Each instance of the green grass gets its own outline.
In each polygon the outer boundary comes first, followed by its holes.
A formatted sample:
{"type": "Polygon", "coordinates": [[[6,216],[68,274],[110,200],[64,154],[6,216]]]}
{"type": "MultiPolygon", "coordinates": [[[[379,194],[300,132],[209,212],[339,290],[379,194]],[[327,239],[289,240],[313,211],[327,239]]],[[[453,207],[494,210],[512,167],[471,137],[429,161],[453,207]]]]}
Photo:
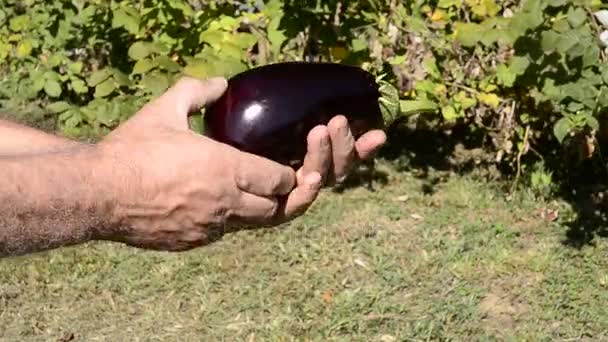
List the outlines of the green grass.
{"type": "Polygon", "coordinates": [[[447,177],[430,192],[424,190],[426,181],[406,172],[398,173],[381,164],[390,176],[374,193],[361,186],[336,194],[326,190],[308,213],[282,229],[236,233],[211,246],[180,254],[141,251],[116,244],[93,244],[0,261],[0,338],[4,341],[52,341],[73,339],[79,341],[412,341],[416,340],[516,341],[596,340],[608,339],[608,260],[606,240],[578,250],[564,245],[567,220],[571,220],[572,211],[565,203],[542,201],[524,193],[509,201],[491,185],[465,176],[447,177]],[[540,213],[558,209],[558,220],[546,220],[540,213]]]}

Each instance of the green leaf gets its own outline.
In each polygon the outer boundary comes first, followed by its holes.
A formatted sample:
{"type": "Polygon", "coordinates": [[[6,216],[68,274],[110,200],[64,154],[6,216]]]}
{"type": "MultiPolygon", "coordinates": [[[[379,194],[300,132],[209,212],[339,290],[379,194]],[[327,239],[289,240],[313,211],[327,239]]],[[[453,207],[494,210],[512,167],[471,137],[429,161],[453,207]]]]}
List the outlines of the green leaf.
{"type": "Polygon", "coordinates": [[[432,77],[436,78],[440,78],[441,74],[436,63],[436,61],[434,57],[427,57],[422,61],[422,65],[426,72],[430,74],[432,77]]]}
{"type": "Polygon", "coordinates": [[[12,49],[12,45],[11,44],[0,41],[0,62],[2,61],[8,56],[12,49]]]}
{"type": "Polygon", "coordinates": [[[104,81],[109,77],[111,76],[111,70],[108,68],[103,68],[92,73],[88,80],[88,85],[92,87],[96,86],[100,83],[104,81]]]}
{"type": "Polygon", "coordinates": [[[572,27],[568,21],[567,19],[562,17],[563,18],[556,18],[552,26],[553,30],[558,33],[561,34],[565,32],[569,31],[573,28],[572,27]]]}
{"type": "Polygon", "coordinates": [[[531,61],[527,58],[522,56],[514,56],[510,59],[509,64],[509,68],[514,74],[519,75],[523,75],[529,66],[531,61]]]}
{"type": "Polygon", "coordinates": [[[157,66],[155,62],[148,58],[144,58],[137,61],[134,66],[132,72],[134,74],[142,74],[147,72],[151,70],[157,66]]]}
{"type": "Polygon", "coordinates": [[[113,11],[112,28],[118,28],[122,27],[127,31],[132,34],[137,34],[139,30],[140,20],[135,11],[129,11],[123,8],[119,8],[113,11]]]}
{"type": "Polygon", "coordinates": [[[484,30],[481,36],[481,42],[486,46],[490,46],[503,38],[503,31],[498,29],[487,29],[489,30],[484,30]]]}
{"type": "Polygon", "coordinates": [[[553,128],[554,137],[555,136],[559,143],[562,143],[566,136],[569,134],[572,127],[572,124],[568,118],[564,117],[563,117],[556,122],[553,128]]]}
{"type": "Polygon", "coordinates": [[[240,59],[244,52],[242,48],[237,45],[232,43],[233,42],[224,42],[221,46],[220,51],[221,55],[228,58],[233,59],[240,59]]]}
{"type": "Polygon", "coordinates": [[[176,9],[181,10],[183,14],[187,17],[189,17],[194,16],[195,12],[194,11],[187,1],[179,0],[169,0],[168,3],[172,8],[176,9]]]}
{"type": "Polygon", "coordinates": [[[25,31],[29,29],[31,21],[29,16],[27,14],[23,14],[14,17],[10,19],[9,26],[10,29],[15,32],[25,31]]]}
{"type": "Polygon", "coordinates": [[[555,85],[555,81],[552,79],[546,79],[543,86],[542,91],[546,96],[552,100],[557,102],[561,101],[564,97],[560,89],[561,88],[556,87],[555,85]]]}
{"type": "MultiPolygon", "coordinates": [[[[82,116],[80,112],[76,110],[72,111],[71,111],[70,115],[71,114],[64,122],[65,127],[63,128],[71,129],[77,127],[83,120],[82,116]]],[[[69,112],[64,112],[67,113],[69,112]]]]}
{"type": "Polygon", "coordinates": [[[571,112],[576,112],[581,110],[584,109],[585,106],[581,103],[577,102],[570,102],[567,107],[568,111],[571,112]]]}
{"type": "Polygon", "coordinates": [[[600,96],[598,96],[598,102],[599,106],[608,108],[608,88],[607,86],[603,86],[601,87],[600,88],[600,96]]]}
{"type": "Polygon", "coordinates": [[[455,102],[457,102],[461,108],[462,109],[464,110],[469,108],[477,104],[477,102],[478,102],[476,98],[472,98],[464,91],[459,91],[453,98],[455,102]]]}
{"type": "Polygon", "coordinates": [[[55,53],[49,57],[48,62],[50,66],[55,67],[60,66],[64,61],[66,59],[64,55],[60,53],[55,53]]]}
{"type": "Polygon", "coordinates": [[[456,40],[460,42],[463,46],[467,47],[471,47],[477,44],[480,38],[479,29],[479,25],[474,23],[457,22],[454,25],[456,32],[456,40]]]}
{"type": "Polygon", "coordinates": [[[603,80],[606,85],[608,85],[608,63],[602,65],[600,70],[602,77],[603,80]]]}
{"type": "Polygon", "coordinates": [[[395,56],[389,60],[389,64],[394,65],[400,65],[406,62],[406,55],[399,55],[395,56]]]}
{"type": "Polygon", "coordinates": [[[166,56],[159,56],[155,59],[158,64],[158,66],[170,72],[176,72],[180,70],[182,68],[178,63],[166,56]]]}
{"type": "Polygon", "coordinates": [[[460,8],[462,6],[463,2],[463,0],[439,0],[437,7],[440,8],[446,9],[452,7],[456,7],[460,8]]]}
{"type": "Polygon", "coordinates": [[[571,0],[547,0],[547,3],[549,7],[560,7],[565,5],[571,0]]]}
{"type": "Polygon", "coordinates": [[[183,71],[184,74],[191,77],[203,79],[209,77],[210,73],[209,66],[204,59],[193,59],[186,65],[183,71]]]}
{"type": "Polygon", "coordinates": [[[583,24],[587,19],[587,14],[583,8],[579,7],[574,8],[572,6],[568,12],[568,14],[567,18],[570,25],[575,28],[583,24]]]}
{"type": "Polygon", "coordinates": [[[567,52],[578,43],[579,39],[578,35],[573,31],[569,31],[562,34],[555,47],[558,52],[563,54],[567,52]]]}
{"type": "Polygon", "coordinates": [[[448,121],[451,121],[459,117],[458,113],[457,112],[453,106],[449,105],[441,107],[441,110],[443,118],[448,121]]]}
{"type": "Polygon", "coordinates": [[[587,125],[592,129],[596,131],[600,130],[599,129],[599,123],[597,119],[590,114],[585,116],[586,121],[585,119],[587,125]]]}
{"type": "Polygon", "coordinates": [[[400,100],[399,105],[401,113],[408,113],[425,112],[438,110],[437,104],[431,101],[427,100],[400,100]]]}
{"type": "Polygon", "coordinates": [[[45,79],[44,75],[40,74],[41,75],[33,76],[33,82],[32,87],[34,91],[38,92],[42,90],[43,90],[44,87],[46,82],[46,77],[45,79]]]}
{"type": "Polygon", "coordinates": [[[148,56],[151,52],[148,48],[147,44],[141,41],[136,41],[138,42],[133,43],[128,50],[128,56],[134,60],[140,60],[148,56]]]}
{"type": "Polygon", "coordinates": [[[156,73],[154,74],[148,74],[143,77],[142,81],[142,85],[145,91],[150,93],[154,95],[157,95],[165,91],[169,86],[169,81],[166,75],[156,73]]]}
{"type": "Polygon", "coordinates": [[[353,52],[357,52],[362,51],[368,48],[368,44],[365,40],[358,38],[356,38],[351,41],[352,50],[353,52]]]}
{"type": "Polygon", "coordinates": [[[209,29],[207,30],[202,32],[199,36],[199,41],[202,43],[206,43],[210,45],[211,46],[219,46],[223,42],[224,36],[223,32],[220,31],[216,29],[209,29]]]}
{"type": "Polygon", "coordinates": [[[120,117],[120,112],[118,111],[119,107],[117,106],[105,106],[104,110],[100,110],[96,112],[96,120],[106,126],[111,127],[115,125],[118,121],[120,117]]]}
{"type": "Polygon", "coordinates": [[[500,64],[497,68],[496,76],[499,83],[508,87],[512,87],[515,81],[517,76],[516,74],[512,72],[510,68],[504,64],[500,64]]]}
{"type": "Polygon", "coordinates": [[[548,30],[550,31],[545,31],[541,33],[541,47],[545,52],[549,52],[554,50],[558,43],[560,39],[560,35],[556,32],[552,30],[548,30]]]}
{"type": "Polygon", "coordinates": [[[46,94],[52,97],[59,97],[63,91],[59,82],[53,79],[47,79],[44,86],[44,91],[45,89],[46,94]]]}
{"type": "Polygon", "coordinates": [[[483,17],[488,16],[492,17],[496,15],[500,9],[500,6],[497,5],[494,1],[495,0],[481,0],[471,7],[472,12],[476,15],[480,17],[483,17]]]}
{"type": "Polygon", "coordinates": [[[106,79],[106,80],[96,86],[95,89],[94,97],[96,98],[100,98],[105,97],[111,94],[116,88],[116,86],[113,80],[114,79],[106,79]]]}
{"type": "Polygon", "coordinates": [[[231,31],[235,29],[239,25],[240,21],[235,18],[230,16],[224,15],[223,14],[216,22],[218,27],[222,29],[227,31],[231,31]]]}
{"type": "Polygon", "coordinates": [[[270,44],[273,54],[277,54],[280,50],[283,43],[287,38],[283,30],[279,30],[279,25],[283,15],[278,15],[271,20],[267,29],[267,33],[270,44]]]}
{"type": "Polygon", "coordinates": [[[63,101],[59,101],[49,104],[47,107],[47,109],[56,114],[61,113],[71,108],[71,105],[67,102],[63,101]]]}
{"type": "Polygon", "coordinates": [[[82,94],[86,93],[90,90],[89,89],[86,83],[82,80],[78,78],[73,78],[71,81],[71,85],[73,90],[77,93],[82,94]]]}
{"type": "Polygon", "coordinates": [[[74,74],[80,74],[84,66],[82,62],[80,61],[76,61],[78,62],[73,62],[68,64],[69,71],[74,74]]]}
{"type": "Polygon", "coordinates": [[[18,58],[22,58],[30,55],[33,49],[33,47],[32,40],[28,39],[21,41],[18,45],[16,49],[16,55],[18,58]]]}
{"type": "Polygon", "coordinates": [[[568,83],[561,86],[561,93],[571,98],[584,103],[593,103],[597,96],[598,90],[591,84],[582,79],[577,82],[568,83]]]}
{"type": "Polygon", "coordinates": [[[510,35],[516,37],[526,34],[528,30],[533,29],[541,25],[543,21],[543,12],[534,13],[536,12],[522,13],[521,12],[513,16],[510,21],[508,30],[510,35]]]}
{"type": "Polygon", "coordinates": [[[582,50],[583,56],[583,66],[586,67],[598,65],[600,61],[600,53],[601,53],[600,49],[597,45],[591,44],[586,44],[582,50]]]}
{"type": "Polygon", "coordinates": [[[127,75],[121,71],[117,69],[113,69],[112,71],[112,75],[114,80],[118,87],[119,86],[131,86],[132,82],[131,81],[127,75]]]}
{"type": "Polygon", "coordinates": [[[481,102],[486,104],[494,108],[498,107],[500,103],[500,99],[496,94],[492,93],[480,93],[476,96],[481,102]]]}

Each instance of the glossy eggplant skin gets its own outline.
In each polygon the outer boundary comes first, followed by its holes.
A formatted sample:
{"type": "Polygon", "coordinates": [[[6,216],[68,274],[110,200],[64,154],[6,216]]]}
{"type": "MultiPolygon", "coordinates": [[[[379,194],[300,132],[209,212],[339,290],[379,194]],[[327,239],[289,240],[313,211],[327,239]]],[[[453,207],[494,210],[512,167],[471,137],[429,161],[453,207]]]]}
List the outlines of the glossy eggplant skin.
{"type": "Polygon", "coordinates": [[[301,166],[307,150],[307,135],[316,125],[327,124],[332,117],[339,114],[344,115],[348,120],[355,138],[372,129],[383,127],[383,119],[379,104],[379,88],[372,75],[360,68],[342,64],[302,62],[286,62],[267,65],[248,70],[229,79],[227,92],[206,110],[204,117],[205,135],[213,139],[233,146],[243,151],[259,155],[295,168],[301,166]]]}

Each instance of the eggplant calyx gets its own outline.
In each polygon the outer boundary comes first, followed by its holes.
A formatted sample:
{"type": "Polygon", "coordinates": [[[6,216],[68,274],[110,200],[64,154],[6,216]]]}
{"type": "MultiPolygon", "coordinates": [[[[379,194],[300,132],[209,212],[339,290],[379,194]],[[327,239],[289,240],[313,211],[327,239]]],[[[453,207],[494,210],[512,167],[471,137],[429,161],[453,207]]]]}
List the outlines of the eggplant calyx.
{"type": "Polygon", "coordinates": [[[387,75],[385,74],[381,74],[376,78],[376,82],[379,87],[380,96],[379,100],[380,108],[383,119],[386,126],[390,126],[395,120],[399,118],[400,114],[400,104],[399,93],[396,87],[395,87],[383,78],[387,75]]]}
{"type": "Polygon", "coordinates": [[[379,101],[381,113],[385,124],[385,126],[390,126],[401,117],[407,116],[419,113],[432,113],[438,110],[437,104],[429,100],[422,99],[409,101],[399,99],[399,92],[396,87],[384,79],[387,74],[381,74],[376,79],[376,83],[378,84],[380,96],[379,101]]]}

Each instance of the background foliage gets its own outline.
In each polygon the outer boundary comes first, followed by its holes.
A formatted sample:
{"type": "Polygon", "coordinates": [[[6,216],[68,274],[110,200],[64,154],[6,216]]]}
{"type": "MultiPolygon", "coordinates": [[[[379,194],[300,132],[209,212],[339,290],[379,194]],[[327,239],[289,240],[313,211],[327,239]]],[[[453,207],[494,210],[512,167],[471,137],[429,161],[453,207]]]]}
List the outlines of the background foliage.
{"type": "MultiPolygon", "coordinates": [[[[181,74],[203,77],[218,75],[229,76],[257,65],[286,60],[322,60],[359,65],[375,73],[387,73],[400,90],[403,110],[422,109],[433,112],[413,117],[416,126],[451,132],[458,126],[463,135],[476,137],[479,146],[486,148],[493,162],[519,173],[523,159],[546,161],[556,157],[579,163],[589,160],[600,161],[598,170],[605,172],[599,147],[606,136],[606,117],[608,106],[608,24],[607,5],[600,0],[529,0],[525,1],[461,0],[278,1],[203,1],[185,0],[73,1],[5,0],[0,12],[0,103],[2,110],[33,119],[50,118],[64,134],[71,136],[101,136],[131,115],[145,102],[164,91],[181,74]]],[[[545,173],[532,179],[539,184],[550,181],[550,175],[545,173]]]]}

